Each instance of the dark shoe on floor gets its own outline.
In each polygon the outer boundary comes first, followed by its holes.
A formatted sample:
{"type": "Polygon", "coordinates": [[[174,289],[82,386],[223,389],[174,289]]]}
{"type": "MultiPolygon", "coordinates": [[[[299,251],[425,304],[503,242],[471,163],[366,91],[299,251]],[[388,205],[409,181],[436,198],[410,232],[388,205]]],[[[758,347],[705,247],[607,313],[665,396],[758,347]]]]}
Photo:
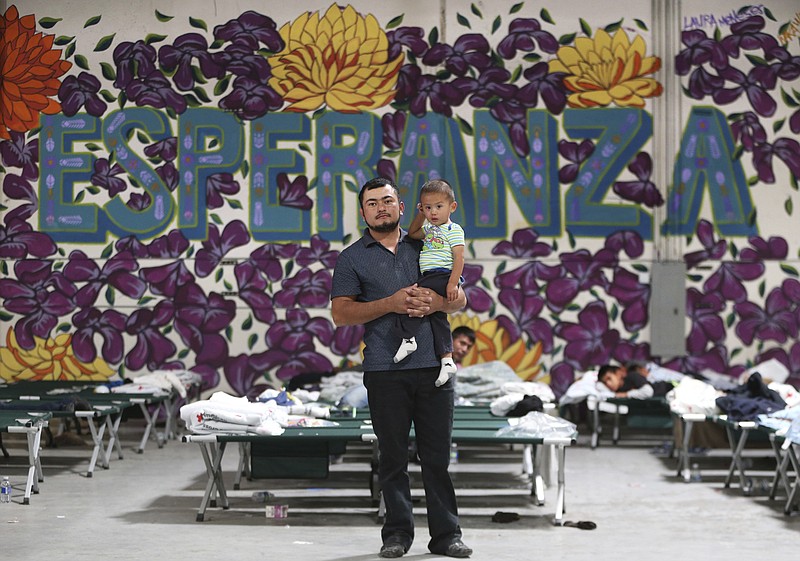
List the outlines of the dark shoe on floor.
{"type": "Polygon", "coordinates": [[[406,548],[401,544],[397,542],[386,542],[381,548],[379,553],[379,557],[384,558],[398,558],[403,556],[406,552],[406,548]]]}
{"type": "Polygon", "coordinates": [[[448,546],[444,553],[445,556],[456,558],[467,558],[471,556],[473,552],[473,550],[465,545],[462,541],[456,540],[448,546]]]}

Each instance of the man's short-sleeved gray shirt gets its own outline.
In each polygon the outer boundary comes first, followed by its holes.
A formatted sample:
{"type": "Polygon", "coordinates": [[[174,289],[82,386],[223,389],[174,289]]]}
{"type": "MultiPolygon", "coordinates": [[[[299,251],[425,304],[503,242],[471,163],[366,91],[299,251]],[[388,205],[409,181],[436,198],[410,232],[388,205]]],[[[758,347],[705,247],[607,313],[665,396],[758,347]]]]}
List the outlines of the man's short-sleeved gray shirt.
{"type": "MultiPolygon", "coordinates": [[[[399,290],[415,283],[419,276],[419,255],[422,245],[420,241],[412,239],[403,230],[395,254],[376,241],[366,228],[363,236],[341,252],[335,265],[332,283],[331,299],[342,296],[354,296],[359,302],[369,302],[390,296],[399,290]]],[[[393,358],[402,339],[391,333],[396,314],[387,314],[365,324],[364,371],[377,371],[427,368],[439,366],[439,361],[434,352],[432,331],[428,320],[423,321],[416,335],[418,349],[398,364],[393,363],[393,358]]]]}

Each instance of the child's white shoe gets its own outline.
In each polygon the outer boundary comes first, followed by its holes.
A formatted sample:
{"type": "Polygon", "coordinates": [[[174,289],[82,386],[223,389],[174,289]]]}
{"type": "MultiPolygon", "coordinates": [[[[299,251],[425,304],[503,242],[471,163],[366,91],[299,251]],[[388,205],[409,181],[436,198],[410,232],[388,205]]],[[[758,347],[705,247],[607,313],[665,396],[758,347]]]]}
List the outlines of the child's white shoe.
{"type": "Polygon", "coordinates": [[[442,358],[441,361],[441,366],[440,373],[435,383],[435,387],[440,387],[445,384],[455,375],[457,368],[452,358],[442,358]]]}
{"type": "Polygon", "coordinates": [[[411,337],[413,338],[408,339],[404,339],[397,351],[393,359],[395,363],[397,363],[403,360],[409,355],[417,350],[417,344],[415,338],[411,337]]]}

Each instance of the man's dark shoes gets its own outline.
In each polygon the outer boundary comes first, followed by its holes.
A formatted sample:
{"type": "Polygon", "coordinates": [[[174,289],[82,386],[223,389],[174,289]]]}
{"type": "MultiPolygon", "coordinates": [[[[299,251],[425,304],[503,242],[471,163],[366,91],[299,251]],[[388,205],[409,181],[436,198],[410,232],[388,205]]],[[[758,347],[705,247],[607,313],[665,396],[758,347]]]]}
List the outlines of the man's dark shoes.
{"type": "Polygon", "coordinates": [[[473,552],[473,550],[465,545],[461,540],[456,540],[449,545],[445,551],[444,554],[449,557],[458,558],[467,558],[471,556],[473,552]]]}
{"type": "Polygon", "coordinates": [[[406,553],[406,549],[401,543],[395,542],[386,542],[381,548],[379,553],[379,557],[384,558],[397,558],[401,557],[406,553]]]}

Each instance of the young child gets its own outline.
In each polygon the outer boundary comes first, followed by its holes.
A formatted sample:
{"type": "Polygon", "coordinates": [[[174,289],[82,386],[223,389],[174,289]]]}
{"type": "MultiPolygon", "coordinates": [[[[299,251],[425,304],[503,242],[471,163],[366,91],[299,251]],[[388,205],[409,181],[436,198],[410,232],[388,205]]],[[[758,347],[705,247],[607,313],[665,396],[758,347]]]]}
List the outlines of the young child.
{"type": "MultiPolygon", "coordinates": [[[[433,290],[451,302],[457,298],[464,262],[465,235],[461,226],[451,221],[450,216],[457,207],[452,187],[443,179],[435,179],[427,182],[421,187],[419,208],[409,228],[408,235],[413,238],[423,240],[423,246],[420,256],[420,266],[421,276],[417,284],[433,290]]],[[[452,356],[453,345],[449,322],[445,313],[437,312],[429,316],[434,337],[434,348],[441,361],[440,375],[434,384],[438,387],[446,383],[455,373],[457,368],[452,356]]],[[[394,363],[400,362],[417,349],[415,334],[423,318],[415,318],[398,314],[394,330],[404,338],[394,357],[394,363]]]]}
{"type": "Polygon", "coordinates": [[[653,397],[654,393],[653,387],[644,376],[637,372],[628,370],[621,366],[608,365],[604,365],[599,368],[597,379],[598,383],[602,383],[608,388],[615,393],[615,397],[622,398],[628,398],[643,399],[653,397]]]}

